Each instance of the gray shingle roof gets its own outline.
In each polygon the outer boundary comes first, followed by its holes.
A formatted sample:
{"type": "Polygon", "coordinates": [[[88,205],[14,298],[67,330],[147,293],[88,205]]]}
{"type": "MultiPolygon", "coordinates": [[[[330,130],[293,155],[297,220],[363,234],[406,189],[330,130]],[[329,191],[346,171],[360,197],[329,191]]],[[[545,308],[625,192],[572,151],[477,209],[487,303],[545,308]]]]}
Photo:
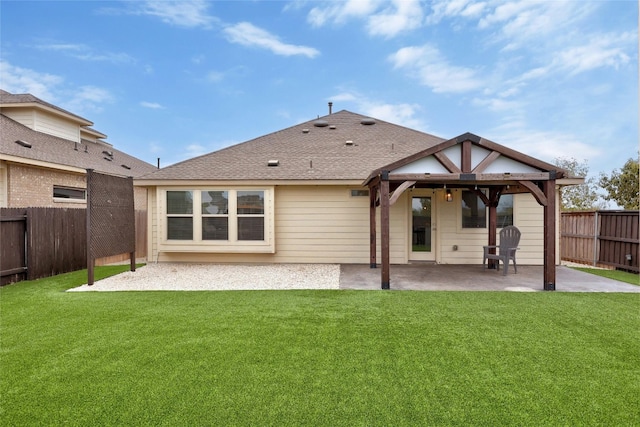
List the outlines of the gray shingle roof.
{"type": "Polygon", "coordinates": [[[420,151],[443,141],[442,138],[376,119],[375,124],[367,125],[361,123],[367,117],[344,110],[339,112],[303,123],[230,147],[163,168],[138,178],[142,180],[336,180],[349,180],[364,181],[372,170],[420,151]],[[268,166],[268,160],[278,160],[279,165],[275,167],[268,166]],[[317,120],[324,121],[327,125],[323,127],[313,126],[317,120]],[[347,145],[347,141],[352,141],[352,145],[347,145]]]}
{"type": "Polygon", "coordinates": [[[65,114],[81,122],[85,123],[85,125],[92,125],[94,123],[82,117],[72,113],[59,107],[44,101],[30,94],[13,94],[1,89],[0,90],[0,106],[16,104],[38,104],[41,106],[56,110],[65,114]]]}
{"type": "Polygon", "coordinates": [[[75,150],[76,144],[72,141],[35,131],[5,116],[0,113],[0,154],[84,169],[93,169],[99,172],[117,175],[136,177],[158,169],[152,165],[109,146],[90,142],[76,145],[79,150],[75,150]],[[30,148],[17,144],[15,140],[21,140],[31,144],[30,148]],[[111,161],[106,160],[103,151],[108,151],[113,154],[111,161]],[[128,169],[121,165],[125,165],[131,169],[128,169]],[[87,146],[87,152],[83,151],[87,146]]]}

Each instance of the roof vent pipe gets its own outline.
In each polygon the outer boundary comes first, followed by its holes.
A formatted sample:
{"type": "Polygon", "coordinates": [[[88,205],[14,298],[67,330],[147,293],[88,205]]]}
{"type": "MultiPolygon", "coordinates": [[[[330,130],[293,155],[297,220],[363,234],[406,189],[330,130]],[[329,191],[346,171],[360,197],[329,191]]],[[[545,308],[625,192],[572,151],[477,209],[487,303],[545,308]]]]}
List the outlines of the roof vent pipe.
{"type": "Polygon", "coordinates": [[[333,103],[332,102],[328,102],[329,111],[329,115],[333,114],[332,113],[332,107],[333,103]]]}

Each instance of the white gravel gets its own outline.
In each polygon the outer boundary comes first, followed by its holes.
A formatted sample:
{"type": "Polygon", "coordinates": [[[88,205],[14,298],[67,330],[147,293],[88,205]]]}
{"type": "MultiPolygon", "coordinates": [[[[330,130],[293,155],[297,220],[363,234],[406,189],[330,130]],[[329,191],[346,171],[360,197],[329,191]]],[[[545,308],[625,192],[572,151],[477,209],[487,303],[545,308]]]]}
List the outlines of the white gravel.
{"type": "Polygon", "coordinates": [[[97,281],[91,286],[85,285],[68,290],[72,292],[93,291],[170,291],[233,290],[275,290],[298,289],[339,289],[340,266],[336,264],[286,264],[252,265],[188,264],[161,263],[152,264],[137,268],[135,272],[129,271],[97,281]]]}

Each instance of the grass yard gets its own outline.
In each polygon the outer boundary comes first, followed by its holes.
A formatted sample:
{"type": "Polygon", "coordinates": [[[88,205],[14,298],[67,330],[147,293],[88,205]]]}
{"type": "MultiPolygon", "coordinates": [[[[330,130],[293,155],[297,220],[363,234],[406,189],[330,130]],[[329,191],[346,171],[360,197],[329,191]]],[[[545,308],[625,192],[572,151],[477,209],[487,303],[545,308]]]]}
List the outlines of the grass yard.
{"type": "MultiPolygon", "coordinates": [[[[86,272],[77,272],[43,280],[16,284],[0,289],[1,328],[0,424],[8,426],[47,425],[259,426],[268,425],[359,426],[459,425],[508,426],[638,425],[640,418],[640,294],[368,291],[276,291],[69,293],[63,291],[86,282],[86,272]]],[[[97,279],[127,267],[97,267],[97,279]]]]}
{"type": "Polygon", "coordinates": [[[640,286],[640,276],[634,273],[617,270],[599,269],[584,267],[570,267],[574,269],[603,277],[604,277],[640,286]]]}

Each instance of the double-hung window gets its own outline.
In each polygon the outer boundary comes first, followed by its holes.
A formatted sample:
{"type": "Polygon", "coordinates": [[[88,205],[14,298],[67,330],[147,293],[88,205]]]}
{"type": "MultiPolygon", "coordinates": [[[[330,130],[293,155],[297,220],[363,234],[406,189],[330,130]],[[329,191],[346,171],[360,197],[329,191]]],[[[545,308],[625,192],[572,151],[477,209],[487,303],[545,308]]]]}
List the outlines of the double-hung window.
{"type": "Polygon", "coordinates": [[[166,204],[167,208],[167,239],[172,240],[193,240],[193,191],[167,191],[166,204]]]}
{"type": "Polygon", "coordinates": [[[201,191],[202,223],[202,240],[220,240],[225,241],[229,240],[229,204],[228,191],[201,191]]]}
{"type": "Polygon", "coordinates": [[[260,241],[264,240],[264,191],[237,191],[237,218],[238,240],[249,241],[260,241]]]}

